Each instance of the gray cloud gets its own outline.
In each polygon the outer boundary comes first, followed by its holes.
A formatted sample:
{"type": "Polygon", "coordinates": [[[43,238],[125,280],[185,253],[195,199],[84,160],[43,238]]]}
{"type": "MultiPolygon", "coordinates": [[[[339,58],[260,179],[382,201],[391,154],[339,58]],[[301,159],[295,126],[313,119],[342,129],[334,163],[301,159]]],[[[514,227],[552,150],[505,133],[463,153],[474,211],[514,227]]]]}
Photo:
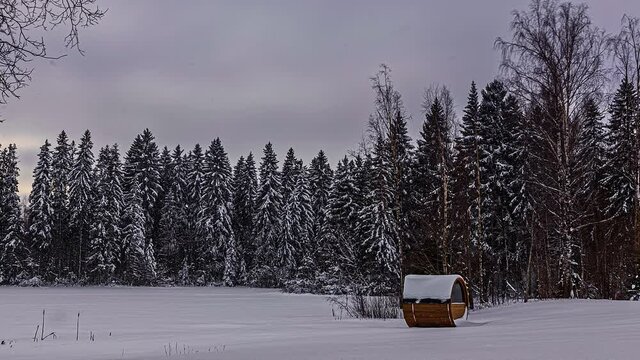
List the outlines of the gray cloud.
{"type": "MultiPolygon", "coordinates": [[[[463,1],[202,1],[109,1],[102,2],[109,11],[103,22],[81,35],[85,57],[72,53],[60,61],[37,61],[32,84],[21,93],[22,97],[1,109],[6,122],[0,126],[0,143],[18,142],[22,170],[21,191],[28,191],[36,150],[46,137],[52,142],[63,128],[76,140],[87,127],[92,130],[96,146],[117,142],[126,150],[134,136],[144,128],[150,128],[161,145],[174,146],[179,143],[191,148],[197,141],[203,145],[220,136],[233,161],[250,150],[258,154],[267,141],[273,141],[280,157],[291,145],[307,162],[322,147],[334,163],[360,140],[373,100],[368,79],[382,62],[392,66],[393,78],[413,119],[409,126],[415,136],[422,121],[420,106],[423,89],[433,82],[446,84],[451,88],[460,108],[465,100],[469,84],[473,79],[481,86],[497,75],[499,54],[492,48],[496,36],[508,36],[508,26],[513,8],[523,9],[529,2],[525,0],[463,1]]],[[[640,3],[633,0],[589,1],[594,22],[610,31],[617,31],[622,14],[640,15],[640,3]]],[[[54,33],[49,40],[60,42],[59,33],[54,33]]]]}

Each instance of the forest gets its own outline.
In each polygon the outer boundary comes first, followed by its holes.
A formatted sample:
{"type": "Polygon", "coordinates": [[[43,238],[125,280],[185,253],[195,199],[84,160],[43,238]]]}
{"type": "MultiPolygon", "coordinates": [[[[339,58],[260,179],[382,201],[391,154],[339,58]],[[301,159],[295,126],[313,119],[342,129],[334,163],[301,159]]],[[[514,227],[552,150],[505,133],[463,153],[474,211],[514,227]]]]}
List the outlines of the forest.
{"type": "Polygon", "coordinates": [[[136,136],[126,151],[116,144],[94,149],[89,129],[76,143],[63,130],[53,144],[46,140],[39,151],[29,201],[22,203],[18,191],[18,148],[13,144],[0,146],[0,283],[24,286],[46,284],[79,285],[211,285],[273,287],[296,293],[397,295],[405,274],[460,274],[467,279],[478,303],[500,303],[513,299],[544,298],[627,298],[640,291],[640,19],[625,15],[616,33],[609,33],[593,24],[586,5],[550,0],[533,0],[528,8],[513,12],[509,38],[498,38],[493,46],[501,53],[500,77],[486,84],[471,83],[458,118],[453,97],[445,85],[432,86],[425,92],[421,132],[412,140],[406,125],[410,116],[385,64],[370,78],[374,101],[363,141],[332,165],[322,150],[307,164],[291,148],[281,159],[268,142],[261,154],[247,153],[232,164],[220,138],[190,149],[159,146],[149,128],[136,136]]]}

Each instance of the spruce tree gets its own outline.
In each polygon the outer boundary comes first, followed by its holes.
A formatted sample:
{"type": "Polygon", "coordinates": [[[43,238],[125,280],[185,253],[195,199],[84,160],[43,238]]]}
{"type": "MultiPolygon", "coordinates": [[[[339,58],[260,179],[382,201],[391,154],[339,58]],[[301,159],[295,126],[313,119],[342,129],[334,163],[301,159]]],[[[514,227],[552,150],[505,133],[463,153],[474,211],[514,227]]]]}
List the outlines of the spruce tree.
{"type": "Polygon", "coordinates": [[[126,192],[130,191],[133,183],[137,181],[142,197],[142,205],[145,216],[145,238],[148,243],[154,241],[153,237],[156,233],[157,219],[157,202],[160,198],[162,191],[160,175],[160,154],[153,135],[149,129],[145,129],[141,134],[137,135],[126,155],[124,167],[124,188],[126,192]]]}
{"type": "Polygon", "coordinates": [[[607,229],[600,222],[605,219],[604,214],[604,205],[606,201],[606,195],[601,186],[604,176],[604,127],[602,122],[603,118],[597,103],[590,97],[582,106],[580,114],[581,118],[576,155],[576,175],[575,179],[577,190],[577,199],[581,211],[585,216],[590,224],[579,230],[579,241],[577,248],[580,276],[585,293],[577,294],[578,296],[591,297],[595,295],[588,289],[595,289],[602,280],[598,278],[599,269],[597,267],[589,268],[589,264],[598,264],[602,261],[593,261],[601,257],[598,250],[602,245],[602,240],[605,236],[603,229],[607,229]]]}
{"type": "Polygon", "coordinates": [[[66,133],[63,131],[58,136],[57,143],[52,156],[52,187],[51,191],[53,228],[52,229],[52,242],[56,251],[56,266],[54,271],[59,275],[66,276],[70,270],[69,265],[71,261],[69,255],[72,249],[70,240],[71,234],[69,227],[70,214],[69,205],[69,176],[73,163],[73,150],[66,133]]]}
{"type": "Polygon", "coordinates": [[[380,135],[375,144],[372,160],[372,189],[368,196],[370,205],[363,209],[360,215],[360,225],[365,235],[364,244],[368,252],[374,256],[375,262],[369,270],[378,275],[374,280],[376,285],[373,290],[375,293],[388,295],[397,293],[400,280],[400,269],[398,245],[398,225],[395,220],[393,205],[394,197],[390,161],[386,143],[380,135]]]}
{"type": "Polygon", "coordinates": [[[283,208],[282,237],[282,242],[278,250],[281,273],[281,282],[285,283],[293,279],[298,275],[297,270],[303,262],[303,258],[310,255],[310,239],[313,223],[313,217],[311,203],[311,199],[306,168],[300,163],[295,163],[294,167],[291,190],[283,208]]]}
{"type": "Polygon", "coordinates": [[[100,151],[95,173],[96,191],[94,206],[95,215],[91,226],[89,255],[87,259],[87,266],[90,282],[104,284],[114,279],[116,268],[123,261],[118,257],[122,247],[120,223],[123,207],[122,170],[117,145],[103,147],[100,151]]]}
{"type": "MultiPolygon", "coordinates": [[[[358,232],[359,215],[363,205],[358,197],[362,195],[356,184],[356,164],[345,156],[338,164],[334,176],[328,200],[328,217],[329,231],[332,239],[330,243],[335,244],[334,255],[324,267],[330,269],[339,269],[339,274],[331,274],[332,278],[338,276],[348,280],[350,285],[362,286],[363,264],[362,239],[357,236],[358,232]]],[[[361,165],[361,158],[356,159],[361,165]]]]}
{"type": "Polygon", "coordinates": [[[627,288],[628,277],[635,273],[633,255],[635,235],[638,230],[634,215],[636,211],[635,196],[637,189],[635,180],[640,170],[634,155],[638,145],[636,134],[636,123],[638,115],[638,96],[636,90],[629,80],[624,78],[616,92],[609,109],[610,119],[605,140],[607,149],[605,168],[605,175],[602,183],[607,191],[607,206],[605,210],[608,217],[613,218],[608,235],[608,240],[604,248],[605,253],[615,252],[611,259],[606,259],[609,267],[603,270],[605,274],[615,274],[615,278],[610,278],[604,289],[606,296],[627,288]]]}
{"type": "Polygon", "coordinates": [[[428,268],[430,272],[441,273],[448,273],[450,269],[450,236],[449,232],[451,221],[450,215],[451,209],[451,181],[452,165],[451,142],[451,131],[439,99],[435,98],[428,111],[417,144],[416,158],[413,173],[414,192],[412,217],[417,233],[416,238],[419,242],[415,245],[413,257],[422,260],[416,265],[428,268]]]}
{"type": "Polygon", "coordinates": [[[251,152],[245,160],[242,156],[234,167],[233,189],[233,214],[232,219],[234,232],[236,237],[239,259],[239,271],[238,278],[244,283],[247,281],[248,271],[253,268],[256,248],[253,237],[253,215],[255,207],[255,202],[257,190],[257,177],[254,158],[251,152]]]}
{"type": "Polygon", "coordinates": [[[17,164],[16,148],[15,144],[11,144],[0,152],[0,283],[15,283],[21,278],[25,278],[28,274],[32,265],[29,250],[24,241],[24,238],[18,192],[18,182],[19,170],[17,164]]]}
{"type": "MultiPolygon", "coordinates": [[[[158,164],[159,180],[159,189],[156,201],[155,201],[152,212],[152,223],[151,228],[154,232],[149,237],[154,239],[154,246],[157,252],[166,247],[164,241],[166,238],[162,233],[162,225],[161,221],[163,216],[163,212],[167,195],[171,186],[173,167],[171,152],[165,145],[160,153],[158,164]]],[[[161,273],[165,271],[166,265],[162,256],[157,256],[158,266],[158,271],[161,273]]]]}
{"type": "Polygon", "coordinates": [[[35,256],[35,260],[37,265],[37,273],[46,281],[53,281],[56,275],[52,272],[55,259],[53,257],[54,251],[52,241],[52,225],[51,182],[51,158],[50,143],[46,140],[44,145],[40,147],[37,164],[33,172],[33,180],[32,189],[29,198],[29,242],[35,256]]]}
{"type": "Polygon", "coordinates": [[[327,158],[323,150],[320,150],[317,155],[312,160],[309,167],[309,177],[312,207],[314,221],[312,230],[311,241],[313,247],[317,249],[314,262],[318,264],[324,263],[330,255],[324,251],[332,246],[327,243],[331,239],[327,236],[326,229],[327,205],[333,174],[327,158]]]}
{"type": "Polygon", "coordinates": [[[123,232],[124,241],[127,245],[128,249],[128,259],[127,278],[130,283],[137,285],[149,285],[154,283],[156,279],[156,265],[153,245],[145,239],[145,230],[146,219],[143,204],[144,195],[135,178],[129,189],[125,196],[125,209],[123,214],[125,225],[123,232]]]}
{"type": "Polygon", "coordinates": [[[81,279],[84,277],[85,273],[84,263],[86,259],[89,246],[89,239],[93,217],[92,207],[95,197],[95,186],[93,172],[94,158],[92,150],[93,146],[91,139],[91,133],[87,129],[81,139],[74,163],[70,173],[69,186],[69,192],[71,215],[71,226],[73,233],[74,242],[70,254],[72,254],[70,263],[74,265],[69,270],[73,272],[81,279]]]}
{"type": "Polygon", "coordinates": [[[297,175],[300,171],[298,164],[298,160],[296,159],[294,149],[290,148],[287,153],[287,154],[283,163],[281,176],[282,180],[282,189],[283,203],[286,203],[288,199],[294,188],[297,175]]]}
{"type": "Polygon", "coordinates": [[[281,243],[282,207],[283,209],[282,198],[281,175],[278,170],[278,160],[270,142],[265,147],[259,171],[260,175],[260,182],[257,195],[254,222],[254,236],[256,243],[256,257],[252,277],[255,284],[261,286],[273,286],[278,285],[278,249],[281,243]]]}
{"type": "Polygon", "coordinates": [[[455,245],[462,255],[457,262],[459,267],[458,271],[467,276],[475,282],[480,283],[477,277],[478,271],[472,269],[475,256],[474,250],[481,241],[482,229],[482,214],[481,207],[482,199],[480,171],[479,124],[478,114],[479,106],[478,95],[475,82],[472,82],[464,112],[459,136],[455,141],[456,153],[454,164],[456,174],[453,187],[454,188],[455,206],[454,214],[458,220],[453,230],[456,238],[460,240],[455,245]]]}
{"type": "Polygon", "coordinates": [[[197,261],[199,257],[199,251],[204,245],[204,233],[201,219],[203,202],[204,162],[204,154],[200,145],[196,144],[194,148],[187,157],[187,205],[185,210],[187,214],[187,237],[188,241],[183,245],[183,254],[184,258],[183,263],[183,273],[187,273],[191,276],[190,282],[196,281],[202,286],[205,281],[203,273],[204,264],[199,264],[197,261]]]}
{"type": "Polygon", "coordinates": [[[201,250],[202,262],[208,265],[206,269],[205,277],[210,280],[218,281],[222,280],[225,285],[232,286],[236,285],[237,265],[237,255],[236,241],[231,222],[231,167],[226,153],[219,138],[216,138],[210,145],[205,155],[204,169],[202,222],[207,235],[205,245],[201,250]]]}
{"type": "Polygon", "coordinates": [[[389,126],[388,143],[388,155],[390,170],[391,189],[393,196],[391,206],[393,210],[394,220],[397,227],[397,237],[396,241],[397,245],[401,280],[404,272],[404,253],[411,242],[409,214],[411,207],[410,195],[412,191],[411,174],[411,168],[413,157],[413,145],[409,136],[407,127],[406,116],[403,109],[398,108],[389,126]]]}
{"type": "Polygon", "coordinates": [[[503,301],[507,291],[507,284],[516,285],[513,271],[517,256],[517,249],[523,249],[517,242],[513,226],[511,204],[513,194],[510,185],[515,178],[513,152],[515,145],[515,139],[514,135],[519,121],[519,108],[515,98],[508,96],[507,90],[500,81],[495,80],[488,84],[482,92],[482,101],[479,108],[478,117],[478,138],[481,193],[482,197],[480,202],[481,210],[482,232],[479,238],[478,246],[482,248],[480,253],[488,255],[486,266],[498,268],[487,282],[493,285],[489,292],[493,297],[492,302],[503,301]]]}
{"type": "Polygon", "coordinates": [[[184,262],[186,244],[189,240],[187,236],[188,226],[188,210],[186,206],[188,202],[187,167],[186,160],[182,148],[178,145],[173,151],[171,155],[171,163],[165,193],[164,203],[162,211],[160,226],[160,243],[164,245],[158,249],[158,255],[159,261],[163,266],[165,273],[171,277],[176,278],[184,262]]]}

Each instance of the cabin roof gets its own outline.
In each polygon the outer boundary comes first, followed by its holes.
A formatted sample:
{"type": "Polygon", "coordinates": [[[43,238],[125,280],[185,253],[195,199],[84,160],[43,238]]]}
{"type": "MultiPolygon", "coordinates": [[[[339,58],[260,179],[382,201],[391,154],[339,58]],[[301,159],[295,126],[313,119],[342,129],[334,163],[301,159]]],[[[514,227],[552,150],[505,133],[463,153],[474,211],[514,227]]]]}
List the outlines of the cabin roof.
{"type": "Polygon", "coordinates": [[[405,299],[428,299],[444,301],[450,300],[454,283],[459,279],[463,279],[458,275],[407,275],[404,282],[403,297],[405,299]]]}

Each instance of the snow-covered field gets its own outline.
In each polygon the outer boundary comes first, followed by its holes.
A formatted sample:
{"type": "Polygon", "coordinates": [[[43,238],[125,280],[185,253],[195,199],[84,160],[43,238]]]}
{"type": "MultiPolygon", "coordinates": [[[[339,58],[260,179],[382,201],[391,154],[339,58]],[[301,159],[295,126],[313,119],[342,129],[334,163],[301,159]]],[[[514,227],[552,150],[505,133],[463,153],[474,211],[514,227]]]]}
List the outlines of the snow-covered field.
{"type": "Polygon", "coordinates": [[[433,329],[407,328],[402,320],[335,320],[330,306],[323,296],[282,294],[276,291],[239,288],[15,288],[0,287],[0,338],[13,344],[0,345],[0,359],[317,359],[638,359],[640,348],[640,302],[588,301],[543,301],[472,312],[468,321],[458,328],[433,329]],[[41,322],[42,308],[46,309],[45,332],[56,331],[57,338],[34,343],[32,339],[37,325],[41,322]],[[80,311],[80,340],[76,342],[76,319],[80,311]],[[95,334],[95,341],[88,340],[90,331],[95,334]]]}

